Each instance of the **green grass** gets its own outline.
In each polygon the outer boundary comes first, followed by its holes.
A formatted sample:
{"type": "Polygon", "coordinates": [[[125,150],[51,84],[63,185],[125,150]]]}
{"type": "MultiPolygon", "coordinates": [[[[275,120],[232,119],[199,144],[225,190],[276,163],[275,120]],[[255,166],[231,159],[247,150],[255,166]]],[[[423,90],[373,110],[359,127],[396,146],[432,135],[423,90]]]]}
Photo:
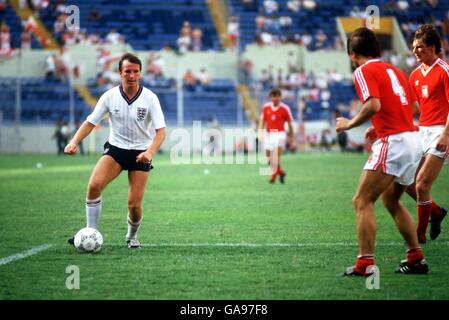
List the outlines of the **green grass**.
{"type": "MultiPolygon", "coordinates": [[[[343,278],[335,276],[354,262],[357,252],[354,215],[351,202],[366,156],[353,154],[302,154],[284,156],[283,164],[288,174],[285,185],[269,185],[267,176],[259,176],[259,165],[172,165],[167,155],[158,155],[154,161],[156,169],[151,173],[144,201],[144,218],[140,233],[141,241],[148,246],[132,251],[125,247],[127,200],[127,178],[125,172],[103,192],[103,210],[99,227],[105,240],[103,250],[97,254],[80,254],[64,242],[85,224],[84,204],[86,185],[97,157],[15,156],[0,155],[0,259],[43,244],[52,244],[50,248],[37,254],[0,266],[0,299],[295,299],[449,299],[449,270],[449,219],[443,221],[443,232],[439,238],[423,246],[431,271],[428,276],[395,275],[392,270],[406,254],[401,238],[386,210],[377,203],[377,229],[376,262],[380,269],[380,290],[366,290],[365,279],[343,278]],[[80,266],[80,290],[68,290],[65,285],[67,276],[65,269],[70,265],[80,266]],[[242,244],[238,246],[217,246],[222,243],[242,244]],[[41,169],[35,168],[38,161],[44,165],[41,169]],[[288,244],[292,246],[273,246],[273,244],[288,244]],[[206,167],[211,174],[203,174],[206,167]]],[[[449,170],[444,168],[434,187],[433,198],[449,207],[449,170]]],[[[415,205],[407,196],[403,201],[415,217],[415,205]]]]}

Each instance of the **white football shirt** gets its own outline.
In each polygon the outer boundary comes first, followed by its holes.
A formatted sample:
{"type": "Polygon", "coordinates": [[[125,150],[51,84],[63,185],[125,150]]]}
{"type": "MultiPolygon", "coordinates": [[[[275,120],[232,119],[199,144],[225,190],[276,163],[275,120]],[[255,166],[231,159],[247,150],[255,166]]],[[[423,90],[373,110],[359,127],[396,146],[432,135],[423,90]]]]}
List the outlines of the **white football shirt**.
{"type": "Polygon", "coordinates": [[[130,150],[143,150],[148,149],[152,142],[156,129],[158,129],[166,127],[163,113],[157,96],[150,90],[141,85],[137,93],[132,99],[128,99],[120,85],[113,88],[105,92],[100,98],[93,112],[87,117],[87,121],[96,126],[107,113],[109,115],[110,129],[109,139],[108,140],[110,144],[119,148],[130,150]]]}

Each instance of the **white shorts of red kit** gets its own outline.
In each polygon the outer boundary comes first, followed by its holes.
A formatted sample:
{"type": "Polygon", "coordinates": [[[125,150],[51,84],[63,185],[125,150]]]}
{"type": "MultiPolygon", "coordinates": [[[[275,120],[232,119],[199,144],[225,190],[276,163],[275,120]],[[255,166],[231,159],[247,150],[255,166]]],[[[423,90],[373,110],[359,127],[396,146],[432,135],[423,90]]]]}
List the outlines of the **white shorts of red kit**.
{"type": "Polygon", "coordinates": [[[409,185],[414,182],[415,174],[423,154],[422,144],[418,132],[407,131],[397,134],[390,135],[375,141],[372,146],[372,154],[364,166],[364,170],[377,170],[381,168],[382,172],[396,177],[395,181],[402,185],[409,185]]]}
{"type": "Polygon", "coordinates": [[[446,151],[440,151],[436,149],[436,145],[439,138],[443,132],[445,126],[441,125],[436,125],[434,126],[420,126],[419,134],[423,145],[423,149],[424,155],[431,154],[435,156],[443,159],[445,165],[449,163],[449,148],[446,149],[446,151]]]}
{"type": "Polygon", "coordinates": [[[284,149],[286,144],[286,132],[284,131],[275,131],[273,132],[267,132],[266,131],[264,144],[265,150],[270,150],[270,151],[274,150],[279,147],[284,149]]]}

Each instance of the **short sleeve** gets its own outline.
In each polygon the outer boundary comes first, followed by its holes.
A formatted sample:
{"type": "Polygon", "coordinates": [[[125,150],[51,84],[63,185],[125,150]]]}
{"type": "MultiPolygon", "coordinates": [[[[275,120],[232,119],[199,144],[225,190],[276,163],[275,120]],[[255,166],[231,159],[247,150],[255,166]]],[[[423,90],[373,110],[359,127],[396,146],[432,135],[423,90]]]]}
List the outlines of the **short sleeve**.
{"type": "Polygon", "coordinates": [[[379,87],[371,70],[366,68],[360,67],[354,72],[354,81],[356,90],[359,97],[364,104],[370,97],[374,97],[379,98],[380,96],[379,87]]]}
{"type": "Polygon", "coordinates": [[[157,130],[157,129],[164,128],[166,127],[165,120],[159,100],[155,94],[153,94],[152,97],[152,101],[150,109],[150,112],[152,120],[152,127],[157,130]]]}
{"type": "Polygon", "coordinates": [[[86,120],[90,123],[94,125],[98,125],[103,118],[109,111],[107,105],[107,103],[108,91],[103,94],[98,101],[92,113],[88,116],[86,120]]]}

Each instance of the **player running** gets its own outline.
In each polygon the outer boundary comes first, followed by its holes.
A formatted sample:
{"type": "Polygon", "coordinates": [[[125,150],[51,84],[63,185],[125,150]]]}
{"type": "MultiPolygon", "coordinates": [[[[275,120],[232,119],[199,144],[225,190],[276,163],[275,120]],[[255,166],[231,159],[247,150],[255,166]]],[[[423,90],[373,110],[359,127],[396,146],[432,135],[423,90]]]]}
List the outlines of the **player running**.
{"type": "MultiPolygon", "coordinates": [[[[142,64],[137,56],[127,53],[122,56],[119,62],[119,70],[121,78],[121,85],[110,89],[101,96],[92,114],[88,116],[65,149],[66,154],[76,154],[77,146],[105,116],[109,114],[110,124],[110,133],[108,141],[105,143],[103,155],[98,161],[91,175],[88,185],[86,199],[86,213],[87,227],[98,229],[98,225],[102,206],[102,199],[101,194],[108,184],[118,176],[124,170],[128,171],[129,190],[128,195],[128,215],[127,219],[128,229],[125,239],[129,248],[140,248],[140,243],[136,236],[142,220],[142,203],[149,172],[152,168],[152,158],[162,144],[166,134],[164,118],[158,98],[154,93],[140,84],[140,79],[142,64]]],[[[73,237],[68,242],[73,245],[73,237]]]]}
{"type": "Polygon", "coordinates": [[[293,118],[289,107],[281,101],[281,91],[276,88],[269,91],[269,95],[271,102],[264,104],[259,122],[259,135],[262,135],[266,123],[266,131],[265,136],[259,137],[259,140],[264,142],[267,157],[272,169],[272,174],[269,183],[275,183],[278,174],[282,185],[285,181],[286,172],[281,168],[280,159],[286,144],[285,122],[288,124],[289,132],[289,146],[291,150],[295,149],[294,133],[292,124],[293,118]]]}
{"type": "Polygon", "coordinates": [[[420,128],[419,132],[423,145],[424,154],[417,173],[414,185],[407,188],[407,193],[417,202],[418,222],[417,231],[419,243],[425,243],[427,226],[430,218],[430,239],[435,240],[441,232],[441,223],[448,212],[436,204],[431,197],[431,189],[444,164],[449,163],[449,100],[449,65],[437,56],[441,53],[441,40],[439,35],[432,25],[426,24],[417,29],[413,43],[413,53],[420,64],[411,74],[409,80],[412,89],[418,98],[420,105],[419,111],[420,115],[419,120],[420,128]]]}
{"type": "Polygon", "coordinates": [[[359,28],[352,33],[348,39],[347,46],[347,51],[353,64],[357,68],[354,73],[355,88],[363,104],[361,111],[351,120],[340,117],[336,119],[336,131],[340,132],[354,128],[371,119],[373,127],[367,130],[366,138],[372,140],[376,139],[372,146],[372,153],[365,165],[359,183],[358,189],[353,199],[353,203],[356,214],[356,221],[359,252],[355,265],[348,268],[342,275],[349,276],[367,276],[371,274],[368,267],[375,264],[374,255],[375,248],[376,226],[374,203],[380,197],[393,218],[399,231],[404,239],[407,247],[406,260],[401,261],[395,272],[409,274],[427,274],[429,269],[418,241],[412,217],[399,200],[406,187],[413,183],[414,177],[422,155],[422,146],[417,132],[418,128],[413,124],[412,95],[406,76],[397,68],[378,59],[381,53],[379,43],[374,33],[367,28],[359,28]]]}

